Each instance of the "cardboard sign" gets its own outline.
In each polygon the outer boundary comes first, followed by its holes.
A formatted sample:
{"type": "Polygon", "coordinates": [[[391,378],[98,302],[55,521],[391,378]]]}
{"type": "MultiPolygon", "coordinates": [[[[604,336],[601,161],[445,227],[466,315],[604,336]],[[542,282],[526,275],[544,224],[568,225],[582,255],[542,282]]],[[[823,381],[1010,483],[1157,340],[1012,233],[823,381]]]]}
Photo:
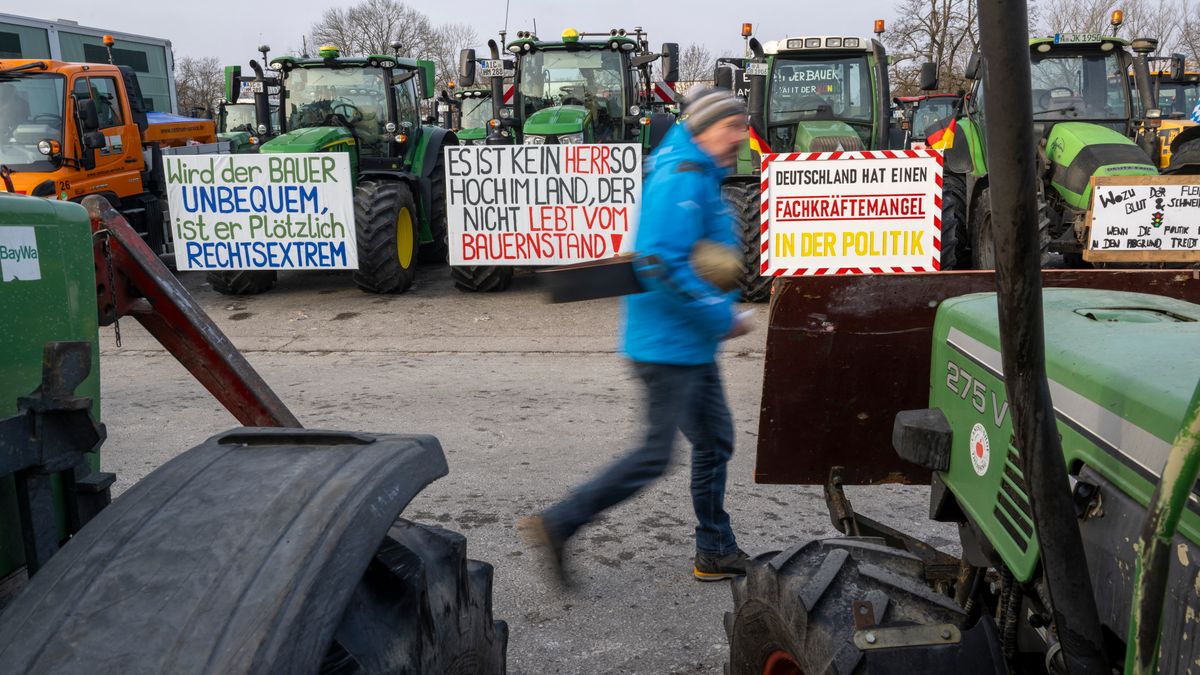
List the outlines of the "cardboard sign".
{"type": "Polygon", "coordinates": [[[581,144],[502,146],[445,146],[447,214],[451,265],[561,265],[608,258],[631,248],[641,200],[642,176],[640,144],[585,145],[581,144]]]}
{"type": "Polygon", "coordinates": [[[777,276],[926,272],[940,269],[942,155],[934,149],[816,153],[767,154],[762,157],[762,202],[761,275],[777,276]]]}
{"type": "Polygon", "coordinates": [[[1090,261],[1107,262],[1200,262],[1200,181],[1190,176],[1093,177],[1091,209],[1086,221],[1089,225],[1084,258],[1090,261]]]}
{"type": "Polygon", "coordinates": [[[164,165],[177,266],[180,271],[277,269],[282,270],[354,269],[358,267],[353,200],[348,157],[345,153],[302,153],[286,154],[164,156],[164,165]]]}

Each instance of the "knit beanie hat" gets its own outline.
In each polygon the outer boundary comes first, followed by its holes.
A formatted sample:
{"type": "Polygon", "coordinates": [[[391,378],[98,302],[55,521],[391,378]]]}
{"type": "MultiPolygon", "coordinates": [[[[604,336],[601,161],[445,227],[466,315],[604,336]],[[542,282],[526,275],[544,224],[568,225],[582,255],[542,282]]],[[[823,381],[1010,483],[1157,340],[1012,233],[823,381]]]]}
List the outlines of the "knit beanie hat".
{"type": "Polygon", "coordinates": [[[748,114],[744,103],[726,90],[703,85],[691,88],[684,99],[682,111],[686,128],[695,136],[714,124],[728,117],[748,114]]]}

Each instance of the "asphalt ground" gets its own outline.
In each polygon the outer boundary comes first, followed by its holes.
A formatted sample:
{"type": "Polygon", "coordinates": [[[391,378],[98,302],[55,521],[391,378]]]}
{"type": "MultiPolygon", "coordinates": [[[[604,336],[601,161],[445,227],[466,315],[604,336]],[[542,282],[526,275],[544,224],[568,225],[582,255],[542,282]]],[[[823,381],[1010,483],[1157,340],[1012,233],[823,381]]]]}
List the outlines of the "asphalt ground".
{"type": "MultiPolygon", "coordinates": [[[[469,555],[495,565],[494,614],[510,624],[509,673],[720,673],[728,650],[721,617],[732,605],[727,582],[703,584],[690,577],[694,520],[690,506],[686,445],[681,438],[668,477],[582,531],[569,549],[579,587],[564,593],[547,581],[537,557],[519,540],[513,522],[548,505],[636,442],[642,405],[629,366],[616,351],[617,301],[548,305],[534,275],[519,274],[508,293],[480,295],[456,292],[445,267],[424,267],[413,290],[400,296],[372,296],[359,291],[340,273],[285,273],[276,289],[264,295],[240,298],[216,295],[197,272],[182,274],[183,282],[306,427],[377,432],[430,433],[441,439],[451,473],[430,486],[405,509],[404,517],[457,530],[467,537],[469,555]]],[[[121,321],[122,347],[116,348],[112,328],[102,330],[103,416],[110,434],[103,450],[103,469],[118,473],[118,493],[171,457],[238,423],[132,319],[121,321]]],[[[737,450],[730,466],[727,503],[740,546],[752,554],[781,549],[799,540],[834,535],[819,486],[770,486],[754,484],[753,469],[764,360],[766,305],[751,306],[757,330],[724,346],[720,363],[736,427],[737,450]]],[[[856,509],[952,551],[957,547],[953,530],[927,521],[928,488],[919,485],[846,489],[856,509]]]]}

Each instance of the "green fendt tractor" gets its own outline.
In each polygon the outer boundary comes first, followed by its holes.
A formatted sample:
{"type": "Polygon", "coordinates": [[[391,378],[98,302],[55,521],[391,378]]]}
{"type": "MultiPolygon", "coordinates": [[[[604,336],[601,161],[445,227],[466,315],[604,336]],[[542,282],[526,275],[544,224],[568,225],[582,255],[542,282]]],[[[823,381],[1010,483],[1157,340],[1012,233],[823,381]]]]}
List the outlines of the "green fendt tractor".
{"type": "MultiPolygon", "coordinates": [[[[645,154],[656,147],[675,122],[675,116],[666,112],[653,112],[653,64],[661,60],[662,79],[672,82],[678,78],[678,44],[665,42],[660,53],[651,52],[643,30],[613,29],[605,33],[582,33],[568,27],[557,41],[542,40],[531,31],[520,31],[505,49],[516,57],[512,76],[515,88],[510,109],[504,106],[503,89],[506,72],[497,44],[490,40],[491,59],[486,78],[490,81],[493,116],[486,144],[520,144],[639,143],[645,154]]],[[[451,271],[457,287],[465,291],[500,291],[509,287],[514,269],[508,266],[453,266],[451,271]]],[[[477,65],[474,49],[466,49],[460,55],[460,85],[474,85],[477,65]]]]}
{"type": "MultiPolygon", "coordinates": [[[[1152,142],[1135,143],[1141,129],[1142,101],[1150,100],[1144,54],[1153,50],[1153,40],[1133,40],[1136,56],[1125,39],[1097,34],[1060,34],[1029,40],[1035,134],[1039,155],[1038,188],[1041,203],[1043,263],[1049,261],[1050,253],[1062,253],[1071,267],[1080,264],[1088,224],[1084,222],[1091,199],[1091,178],[1107,176],[1157,176],[1155,135],[1141,137],[1152,142]]],[[[975,81],[965,106],[965,116],[957,121],[952,144],[946,151],[946,170],[943,187],[942,269],[991,269],[995,263],[991,232],[989,163],[982,113],[985,96],[978,55],[967,65],[966,76],[975,81]]]]}
{"type": "MultiPolygon", "coordinates": [[[[231,142],[234,153],[257,152],[260,145],[274,137],[279,131],[278,113],[279,109],[279,80],[277,74],[264,72],[263,67],[253,58],[249,63],[254,74],[248,77],[242,76],[241,66],[225,66],[223,98],[216,102],[218,139],[231,142]]],[[[269,47],[263,44],[259,48],[265,64],[269,47]]]]}
{"type": "MultiPolygon", "coordinates": [[[[879,40],[852,36],[789,37],[761,44],[754,38],[748,39],[753,56],[746,64],[745,73],[750,82],[748,100],[751,128],[767,146],[755,150],[752,139],[740,150],[736,173],[723,185],[724,196],[739,220],[745,270],[740,284],[744,300],[758,302],[768,299],[772,278],[761,276],[760,231],[760,151],[778,153],[889,149],[891,141],[890,91],[885,48],[879,40]]],[[[876,22],[877,35],[883,33],[882,21],[876,22]]]]}
{"type": "MultiPolygon", "coordinates": [[[[433,62],[380,54],[343,58],[335,47],[322,47],[318,58],[276,57],[269,66],[281,75],[281,134],[261,146],[260,153],[348,152],[352,174],[359,269],[352,274],[357,287],[370,293],[402,293],[413,285],[418,261],[443,262],[447,259],[443,146],[458,143],[453,131],[422,124],[420,102],[434,96],[434,66],[433,62]]],[[[208,275],[215,289],[224,293],[259,293],[270,289],[276,283],[276,271],[254,271],[208,275]]]]}

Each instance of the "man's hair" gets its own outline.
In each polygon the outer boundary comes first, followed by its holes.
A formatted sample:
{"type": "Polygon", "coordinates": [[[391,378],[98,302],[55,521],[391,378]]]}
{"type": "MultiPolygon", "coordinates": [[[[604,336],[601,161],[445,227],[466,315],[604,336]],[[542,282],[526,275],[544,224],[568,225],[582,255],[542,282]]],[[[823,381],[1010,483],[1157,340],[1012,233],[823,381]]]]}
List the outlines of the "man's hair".
{"type": "Polygon", "coordinates": [[[694,135],[729,117],[744,116],[748,113],[745,104],[726,90],[701,85],[693,88],[689,91],[683,102],[683,118],[685,126],[694,135]]]}

